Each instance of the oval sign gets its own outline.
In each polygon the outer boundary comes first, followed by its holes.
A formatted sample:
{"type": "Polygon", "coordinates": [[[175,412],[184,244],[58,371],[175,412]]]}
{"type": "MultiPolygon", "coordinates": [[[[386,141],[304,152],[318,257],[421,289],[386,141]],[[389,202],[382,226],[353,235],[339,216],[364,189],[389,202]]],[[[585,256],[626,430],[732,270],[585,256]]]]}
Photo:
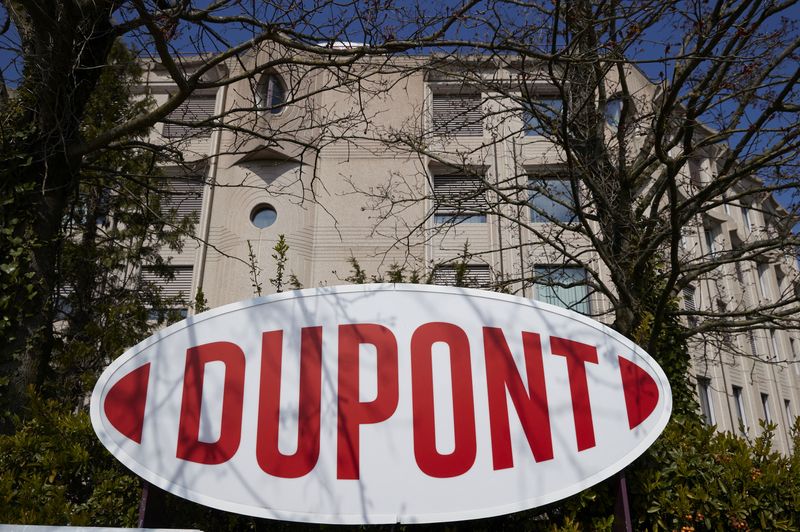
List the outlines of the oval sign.
{"type": "Polygon", "coordinates": [[[189,500],[228,511],[275,519],[331,523],[401,523],[451,521],[492,516],[535,507],[572,495],[620,471],[653,443],[666,425],[671,411],[671,393],[664,372],[648,354],[609,328],[579,314],[523,298],[470,289],[400,284],[347,286],[296,291],[232,304],[194,316],[158,332],[114,361],[101,376],[91,398],[91,420],[100,440],[119,460],[150,483],[189,500]]]}

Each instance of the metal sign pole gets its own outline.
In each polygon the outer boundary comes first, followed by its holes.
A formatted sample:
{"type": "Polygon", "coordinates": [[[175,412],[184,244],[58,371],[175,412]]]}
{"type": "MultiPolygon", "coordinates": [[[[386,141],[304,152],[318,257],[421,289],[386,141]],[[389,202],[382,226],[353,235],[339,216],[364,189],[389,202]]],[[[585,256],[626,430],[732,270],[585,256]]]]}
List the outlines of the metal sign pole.
{"type": "Polygon", "coordinates": [[[617,496],[615,508],[615,518],[613,528],[614,532],[633,532],[628,497],[628,493],[626,479],[624,470],[618,473],[617,478],[617,496]]]}

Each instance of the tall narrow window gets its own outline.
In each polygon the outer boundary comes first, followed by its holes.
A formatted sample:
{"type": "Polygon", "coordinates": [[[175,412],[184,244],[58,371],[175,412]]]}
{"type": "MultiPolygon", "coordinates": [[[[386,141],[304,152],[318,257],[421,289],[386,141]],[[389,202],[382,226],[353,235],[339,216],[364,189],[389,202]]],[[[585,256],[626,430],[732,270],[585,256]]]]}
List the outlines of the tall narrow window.
{"type": "Polygon", "coordinates": [[[693,286],[689,285],[684,287],[682,293],[683,293],[684,307],[687,311],[696,311],[695,298],[695,294],[696,290],[693,286]]]}
{"type": "Polygon", "coordinates": [[[713,256],[717,255],[720,250],[720,246],[717,240],[720,233],[719,227],[716,225],[710,225],[704,228],[704,232],[706,247],[709,255],[713,257],[713,256]]]}
{"type": "Polygon", "coordinates": [[[777,334],[775,330],[770,330],[770,334],[773,353],[773,356],[776,361],[782,361],[782,358],[779,346],[779,340],[777,334]]]}
{"type": "Polygon", "coordinates": [[[162,136],[172,138],[190,136],[201,138],[210,136],[212,128],[199,126],[200,123],[210,118],[214,115],[215,97],[211,96],[197,96],[187,99],[174,110],[167,115],[166,119],[178,123],[165,123],[162,132],[162,136]]]}
{"type": "Polygon", "coordinates": [[[440,94],[434,93],[432,100],[432,117],[433,133],[441,135],[476,136],[483,136],[482,113],[482,100],[480,94],[440,94]]]}
{"type": "Polygon", "coordinates": [[[789,340],[793,366],[796,374],[800,375],[800,354],[798,351],[796,340],[794,338],[790,338],[789,340]]]}
{"type": "MultiPolygon", "coordinates": [[[[696,290],[694,286],[688,285],[682,291],[683,295],[684,305],[685,310],[689,312],[695,312],[697,309],[695,300],[695,296],[696,290]]],[[[695,326],[698,321],[698,317],[694,315],[688,315],[687,320],[690,326],[695,326]]]]}
{"type": "Polygon", "coordinates": [[[697,377],[698,397],[700,404],[701,412],[704,422],[708,425],[716,425],[713,403],[711,393],[711,383],[710,379],[702,377],[697,377]]]}
{"type": "Polygon", "coordinates": [[[764,416],[764,420],[768,423],[772,423],[772,418],[769,403],[769,395],[764,393],[760,393],[763,410],[764,416]]]}
{"type": "Polygon", "coordinates": [[[747,235],[752,231],[752,224],[750,210],[748,207],[742,204],[741,208],[742,216],[747,235]]]}
{"type": "Polygon", "coordinates": [[[742,434],[746,436],[748,429],[747,420],[745,412],[742,387],[734,386],[732,388],[738,424],[737,430],[742,434]]]}
{"type": "Polygon", "coordinates": [[[589,288],[587,284],[586,270],[580,267],[568,266],[543,266],[534,267],[534,276],[535,299],[544,302],[585,314],[590,314],[589,288]]]}
{"type": "Polygon", "coordinates": [[[754,357],[758,357],[756,340],[754,332],[752,330],[748,330],[747,332],[749,344],[750,345],[751,353],[754,357]]]}
{"type": "Polygon", "coordinates": [[[768,274],[769,270],[769,266],[764,263],[757,263],[757,271],[758,279],[762,297],[766,300],[770,300],[769,281],[768,274]]]}
{"type": "Polygon", "coordinates": [[[434,176],[434,223],[485,223],[488,206],[485,184],[481,178],[474,176],[455,175],[457,176],[434,176]]]}
{"type": "Polygon", "coordinates": [[[529,183],[531,214],[531,221],[539,223],[555,222],[564,223],[569,223],[575,220],[576,203],[573,194],[570,180],[556,177],[545,177],[531,176],[529,183]]]}
{"type": "Polygon", "coordinates": [[[623,106],[623,102],[622,98],[616,96],[607,100],[606,104],[605,115],[606,122],[608,126],[615,130],[619,127],[623,106]]]}
{"type": "Polygon", "coordinates": [[[286,101],[286,87],[281,77],[274,73],[267,73],[262,76],[257,87],[257,103],[258,107],[271,114],[278,114],[282,112],[286,101]]]}
{"type": "Polygon", "coordinates": [[[791,407],[791,403],[789,399],[785,399],[784,402],[786,417],[789,429],[793,428],[795,421],[795,417],[791,407]]]}

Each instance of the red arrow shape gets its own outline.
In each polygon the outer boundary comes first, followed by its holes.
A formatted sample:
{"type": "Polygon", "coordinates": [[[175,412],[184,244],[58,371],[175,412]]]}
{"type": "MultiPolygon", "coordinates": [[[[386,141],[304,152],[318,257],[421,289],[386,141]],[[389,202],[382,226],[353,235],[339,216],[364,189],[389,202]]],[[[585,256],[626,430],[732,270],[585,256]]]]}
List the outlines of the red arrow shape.
{"type": "Polygon", "coordinates": [[[620,356],[619,361],[621,377],[629,423],[630,428],[633,429],[646,419],[653,411],[658,403],[659,393],[658,387],[654,379],[644,370],[636,364],[620,356]]]}
{"type": "Polygon", "coordinates": [[[141,443],[143,425],[150,369],[150,363],[147,363],[131,372],[117,381],[107,393],[104,403],[104,410],[106,418],[119,432],[137,443],[141,443]]]}

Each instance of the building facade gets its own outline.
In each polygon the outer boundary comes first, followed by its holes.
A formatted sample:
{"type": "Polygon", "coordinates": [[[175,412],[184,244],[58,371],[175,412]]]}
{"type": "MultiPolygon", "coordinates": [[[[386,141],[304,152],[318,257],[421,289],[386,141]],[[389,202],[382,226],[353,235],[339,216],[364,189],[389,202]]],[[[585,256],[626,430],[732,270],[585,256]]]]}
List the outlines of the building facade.
{"type": "MultiPolygon", "coordinates": [[[[569,308],[609,323],[613,317],[609,301],[587,279],[609,279],[588,237],[570,231],[577,194],[563,174],[563,151],[541,131],[548,117],[558,117],[565,94],[536,75],[522,81],[512,68],[475,62],[468,73],[431,66],[431,59],[403,58],[379,68],[367,61],[359,71],[342,74],[330,69],[278,68],[268,70],[258,79],[242,79],[211,92],[196,94],[172,113],[150,139],[183,154],[181,163],[164,167],[175,193],[170,201],[179,214],[197,213],[196,239],[188,239],[181,252],[163,251],[175,274],[170,282],[143,270],[142,277],[163,284],[164,291],[191,299],[201,289],[211,308],[275,290],[275,245],[282,234],[289,246],[286,268],[305,287],[342,284],[352,275],[352,257],[366,273],[387,279],[401,270],[406,278],[453,284],[458,276],[468,285],[498,289],[569,308]],[[228,128],[213,128],[214,121],[224,121],[228,128]],[[534,108],[519,104],[520,93],[534,108]]],[[[699,334],[691,340],[692,371],[703,416],[708,423],[751,439],[760,433],[759,419],[777,424],[775,447],[785,452],[791,451],[790,429],[800,402],[800,336],[785,330],[764,328],[728,335],[699,334]]],[[[687,317],[689,327],[698,327],[703,314],[741,313],[797,290],[797,259],[777,251],[754,260],[727,263],[685,285],[677,299],[684,310],[701,314],[687,317]]],[[[749,197],[741,187],[731,197],[685,223],[679,252],[688,263],[698,263],[759,238],[768,238],[782,209],[769,194],[749,197]]],[[[711,150],[690,160],[681,187],[686,195],[712,178],[722,150],[711,150]]],[[[643,114],[655,99],[658,87],[632,68],[625,77],[643,114]]],[[[159,104],[174,90],[165,71],[151,63],[143,88],[159,104]]],[[[611,97],[604,116],[611,139],[620,119],[621,105],[611,97]]],[[[212,75],[237,77],[237,65],[212,75]]],[[[247,60],[255,64],[266,59],[256,54],[247,60]]],[[[609,93],[619,82],[609,78],[609,93]]]]}

